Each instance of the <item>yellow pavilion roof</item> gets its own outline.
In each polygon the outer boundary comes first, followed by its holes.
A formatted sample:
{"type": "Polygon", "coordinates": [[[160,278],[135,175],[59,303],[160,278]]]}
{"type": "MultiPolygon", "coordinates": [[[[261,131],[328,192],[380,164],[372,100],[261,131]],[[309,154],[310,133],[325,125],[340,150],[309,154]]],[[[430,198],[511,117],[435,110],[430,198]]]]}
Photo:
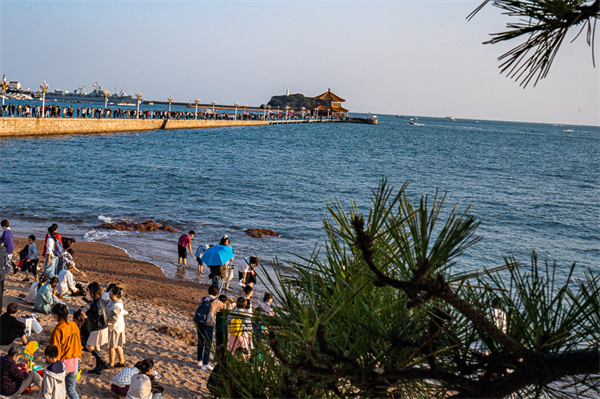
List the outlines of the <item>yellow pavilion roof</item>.
{"type": "Polygon", "coordinates": [[[341,102],[345,102],[346,100],[332,93],[330,89],[328,89],[328,91],[318,96],[312,98],[315,100],[330,101],[341,102]]]}

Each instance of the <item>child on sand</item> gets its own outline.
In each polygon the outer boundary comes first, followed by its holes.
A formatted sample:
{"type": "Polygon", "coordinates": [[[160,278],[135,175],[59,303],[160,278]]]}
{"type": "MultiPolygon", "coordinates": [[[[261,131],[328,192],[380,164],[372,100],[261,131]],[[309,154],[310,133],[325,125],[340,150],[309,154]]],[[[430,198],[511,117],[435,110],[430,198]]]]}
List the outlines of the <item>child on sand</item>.
{"type": "Polygon", "coordinates": [[[37,293],[41,287],[47,283],[49,279],[47,275],[41,275],[39,279],[39,281],[35,281],[31,286],[27,295],[26,300],[31,303],[34,303],[37,293]]]}
{"type": "Polygon", "coordinates": [[[248,328],[247,324],[251,321],[246,319],[249,315],[246,311],[247,300],[243,297],[239,297],[236,301],[236,308],[229,313],[229,333],[228,350],[234,354],[240,349],[245,349],[247,353],[250,348],[250,342],[249,331],[251,331],[251,327],[248,328]]]}
{"type": "Polygon", "coordinates": [[[107,307],[109,324],[108,330],[109,334],[108,344],[109,348],[109,363],[111,368],[118,367],[124,367],[125,363],[124,364],[123,346],[125,342],[125,329],[124,316],[129,313],[123,308],[122,293],[122,289],[119,287],[113,287],[109,293],[110,301],[107,307]],[[119,363],[115,365],[115,350],[119,358],[119,363]]]}
{"type": "Polygon", "coordinates": [[[35,235],[30,235],[28,238],[28,253],[23,265],[22,269],[25,273],[25,282],[29,281],[29,274],[30,272],[34,279],[34,281],[37,280],[37,265],[39,261],[39,257],[37,247],[35,243],[36,238],[35,235]]]}
{"type": "Polygon", "coordinates": [[[49,345],[44,352],[46,362],[51,365],[44,370],[44,375],[40,389],[39,398],[50,399],[62,399],[66,397],[65,379],[66,375],[66,367],[62,362],[58,360],[59,352],[58,347],[54,345],[49,345]]]}
{"type": "Polygon", "coordinates": [[[111,391],[119,396],[119,399],[124,399],[128,392],[130,387],[131,381],[133,376],[140,373],[139,369],[142,367],[142,361],[138,361],[134,367],[125,368],[112,378],[111,385],[111,391]]]}
{"type": "Polygon", "coordinates": [[[154,362],[152,359],[144,359],[139,366],[139,374],[132,376],[131,383],[126,398],[129,399],[161,399],[164,391],[164,387],[157,383],[153,374],[154,362]]]}
{"type": "Polygon", "coordinates": [[[273,302],[273,298],[272,294],[267,292],[268,293],[265,293],[263,298],[263,302],[261,306],[263,314],[265,315],[272,316],[273,314],[271,307],[271,303],[273,302]]]}

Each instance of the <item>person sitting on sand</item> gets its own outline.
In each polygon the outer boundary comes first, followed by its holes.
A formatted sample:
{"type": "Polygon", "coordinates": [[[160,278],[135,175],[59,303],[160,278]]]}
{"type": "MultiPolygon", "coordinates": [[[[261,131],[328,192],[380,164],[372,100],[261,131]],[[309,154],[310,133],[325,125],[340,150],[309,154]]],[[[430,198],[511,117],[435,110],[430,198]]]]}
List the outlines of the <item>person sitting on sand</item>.
{"type": "Polygon", "coordinates": [[[164,387],[157,383],[153,375],[154,363],[153,359],[144,359],[141,363],[139,369],[139,374],[132,376],[131,383],[126,398],[129,399],[162,399],[162,394],[164,391],[164,387]]]}
{"type": "Polygon", "coordinates": [[[108,317],[108,328],[109,336],[108,340],[109,352],[109,359],[110,367],[124,367],[123,345],[125,344],[125,327],[124,316],[129,313],[123,308],[122,293],[122,289],[119,287],[113,287],[109,294],[110,296],[110,301],[107,307],[108,317]],[[119,363],[115,365],[115,350],[119,358],[119,363]]]}
{"type": "Polygon", "coordinates": [[[25,332],[26,327],[24,323],[18,320],[15,316],[18,311],[18,307],[16,303],[12,303],[7,306],[6,312],[0,316],[0,345],[9,345],[13,343],[16,338],[21,338],[24,346],[28,341],[25,332]]]}
{"type": "Polygon", "coordinates": [[[24,391],[31,386],[32,383],[39,387],[41,386],[42,380],[38,373],[33,371],[27,367],[25,370],[21,370],[16,363],[20,356],[23,355],[23,348],[19,345],[14,344],[10,346],[6,355],[0,358],[0,394],[9,397],[14,397],[18,396],[24,391]]]}
{"type": "Polygon", "coordinates": [[[82,350],[89,352],[85,346],[91,333],[90,321],[85,315],[82,309],[79,309],[73,313],[73,320],[77,325],[79,329],[82,346],[82,350]]]}
{"type": "Polygon", "coordinates": [[[50,314],[52,306],[55,304],[55,300],[56,288],[58,284],[58,277],[52,277],[47,284],[43,285],[37,292],[34,304],[34,310],[35,310],[46,315],[50,314]]]}
{"type": "Polygon", "coordinates": [[[108,342],[108,317],[106,307],[102,297],[102,291],[98,282],[93,282],[88,287],[91,299],[86,315],[90,323],[91,333],[86,343],[87,350],[90,351],[96,360],[96,367],[88,372],[95,374],[101,374],[103,370],[110,368],[108,364],[104,359],[99,350],[102,346],[108,342]]]}
{"type": "Polygon", "coordinates": [[[82,346],[79,327],[75,322],[68,320],[68,309],[66,305],[62,304],[55,304],[52,308],[52,314],[54,318],[58,323],[55,327],[50,336],[50,344],[55,345],[58,349],[57,359],[61,361],[65,366],[65,377],[66,393],[70,399],[78,399],[78,395],[76,389],[76,384],[79,365],[79,359],[81,358],[82,346]]]}
{"type": "Polygon", "coordinates": [[[54,345],[50,344],[44,351],[45,359],[49,366],[44,371],[44,375],[40,389],[39,398],[50,399],[64,399],[66,395],[65,381],[66,373],[66,367],[62,362],[58,360],[59,352],[58,348],[54,345]]]}
{"type": "Polygon", "coordinates": [[[73,263],[66,267],[69,267],[62,270],[58,273],[58,277],[59,281],[57,288],[57,295],[85,296],[85,293],[80,283],[78,287],[74,280],[73,271],[75,270],[75,266],[73,263]]]}
{"type": "Polygon", "coordinates": [[[139,369],[142,367],[142,361],[138,361],[133,367],[125,368],[112,378],[111,383],[111,391],[119,396],[119,399],[124,399],[128,392],[130,387],[131,381],[133,376],[140,373],[139,369]]]}
{"type": "Polygon", "coordinates": [[[183,263],[183,266],[186,266],[187,250],[192,254],[193,253],[191,245],[191,241],[195,234],[195,230],[190,230],[188,234],[182,234],[179,239],[178,244],[178,266],[183,263]]]}
{"type": "Polygon", "coordinates": [[[37,293],[41,287],[47,283],[49,279],[47,275],[41,275],[38,281],[35,281],[31,286],[27,295],[26,300],[31,303],[34,303],[37,293]]]}

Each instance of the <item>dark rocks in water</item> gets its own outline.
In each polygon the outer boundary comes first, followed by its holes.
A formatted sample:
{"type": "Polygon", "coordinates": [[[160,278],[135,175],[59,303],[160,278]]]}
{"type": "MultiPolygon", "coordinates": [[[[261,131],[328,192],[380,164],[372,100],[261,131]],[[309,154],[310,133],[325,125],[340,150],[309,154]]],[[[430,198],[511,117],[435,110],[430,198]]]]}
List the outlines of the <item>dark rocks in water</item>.
{"type": "Polygon", "coordinates": [[[183,341],[186,345],[191,346],[196,346],[198,341],[197,336],[188,331],[185,331],[175,327],[165,326],[159,326],[161,327],[154,328],[153,331],[175,338],[183,341]]]}
{"type": "Polygon", "coordinates": [[[276,236],[276,234],[273,230],[265,229],[248,229],[244,232],[248,235],[255,238],[261,238],[265,236],[274,237],[276,236]]]}
{"type": "Polygon", "coordinates": [[[128,222],[122,220],[122,221],[110,223],[103,223],[95,227],[97,228],[110,229],[121,231],[158,231],[160,230],[172,232],[176,232],[177,230],[169,226],[162,226],[155,222],[150,220],[139,223],[128,222]]]}

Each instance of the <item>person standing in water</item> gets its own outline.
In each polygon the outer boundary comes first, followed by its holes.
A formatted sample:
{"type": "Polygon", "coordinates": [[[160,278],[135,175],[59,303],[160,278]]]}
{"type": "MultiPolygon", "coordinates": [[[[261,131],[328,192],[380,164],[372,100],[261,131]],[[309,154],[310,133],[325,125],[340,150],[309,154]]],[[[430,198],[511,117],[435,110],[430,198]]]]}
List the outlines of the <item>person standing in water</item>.
{"type": "Polygon", "coordinates": [[[194,230],[190,230],[188,234],[182,234],[179,239],[178,244],[178,266],[182,264],[186,266],[187,251],[189,247],[189,252],[193,254],[191,243],[192,238],[196,235],[194,230]]]}

